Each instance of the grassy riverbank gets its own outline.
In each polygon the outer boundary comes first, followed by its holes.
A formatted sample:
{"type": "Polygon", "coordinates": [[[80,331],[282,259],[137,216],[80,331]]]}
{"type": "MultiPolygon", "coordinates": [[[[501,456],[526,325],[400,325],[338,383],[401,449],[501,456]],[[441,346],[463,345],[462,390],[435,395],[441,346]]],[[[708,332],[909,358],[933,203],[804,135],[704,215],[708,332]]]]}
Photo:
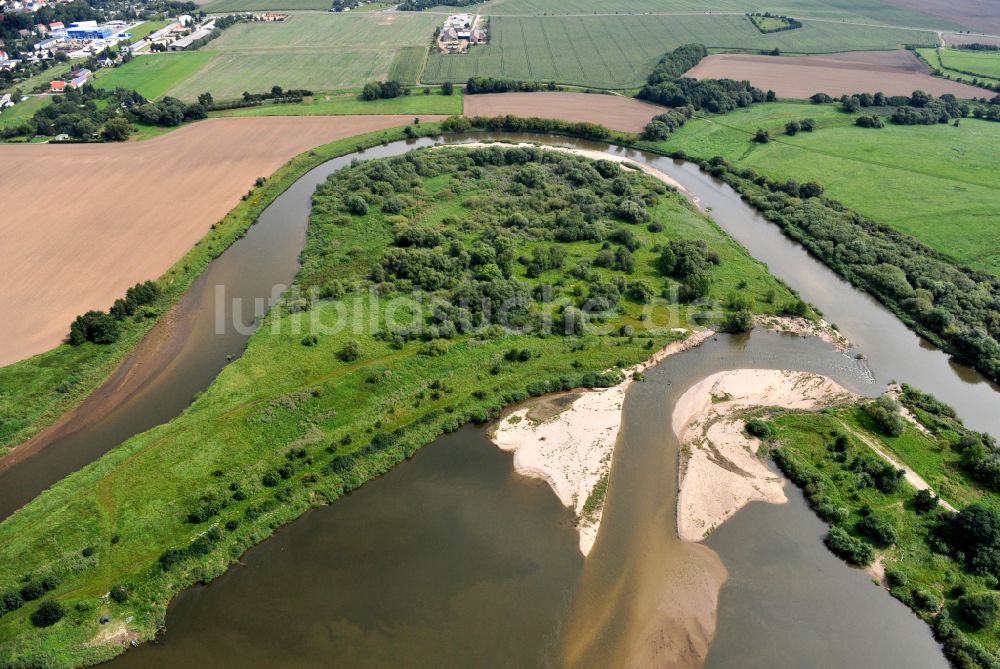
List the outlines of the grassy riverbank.
{"type": "MultiPolygon", "coordinates": [[[[335,141],[298,156],[277,171],[261,186],[253,188],[251,195],[237,206],[163,276],[157,282],[164,291],[156,303],[148,306],[141,314],[122,323],[121,336],[117,342],[108,346],[89,344],[78,346],[62,345],[55,349],[20,362],[0,368],[0,454],[26,440],[75,406],[101,384],[135,347],[156,321],[157,317],[178,301],[193,281],[211,261],[238,239],[268,205],[301,176],[321,163],[354,150],[404,138],[403,128],[335,141]]],[[[426,124],[428,132],[436,128],[435,124],[426,124]]]]}
{"type": "Polygon", "coordinates": [[[178,419],[132,439],[93,464],[66,478],[0,525],[0,594],[50,575],[59,584],[42,598],[59,600],[68,613],[52,627],[36,628],[28,620],[42,600],[34,600],[0,618],[0,663],[15,666],[64,666],[97,661],[119,652],[125,634],[149,638],[163,622],[167,602],[179,589],[219,574],[244,551],[311,506],[327,503],[398,463],[440,433],[494,415],[504,405],[551,389],[611,384],[621,378],[617,369],[647,358],[701,312],[712,320],[745,310],[774,314],[795,301],[794,296],[680,195],[637,172],[557,154],[545,159],[540,152],[448,149],[427,151],[344,170],[318,190],[298,287],[327,296],[314,304],[292,294],[273,310],[242,356],[178,419]],[[702,307],[671,303],[655,296],[691,283],[690,275],[672,264],[669,278],[661,273],[663,248],[684,240],[706,242],[672,247],[696,273],[705,273],[710,297],[725,304],[711,317],[702,307]],[[579,330],[576,310],[592,299],[617,308],[591,327],[579,330]],[[435,288],[421,303],[411,300],[413,283],[435,288]],[[503,316],[530,330],[522,334],[497,327],[503,316]],[[477,307],[486,296],[508,308],[487,313],[477,307]],[[117,585],[129,594],[123,603],[104,597],[117,585]],[[101,614],[112,615],[111,627],[97,624],[101,614]],[[540,332],[551,318],[552,334],[540,332]],[[108,629],[124,635],[110,640],[108,629]]]}
{"type": "Polygon", "coordinates": [[[862,549],[841,553],[847,562],[875,563],[879,572],[884,570],[887,589],[933,627],[949,658],[959,667],[996,667],[996,659],[976,648],[984,648],[991,653],[1000,648],[1000,627],[991,619],[981,627],[964,614],[964,597],[996,599],[997,574],[992,568],[983,571],[963,564],[964,556],[952,552],[949,542],[956,542],[953,515],[939,505],[931,511],[921,507],[914,488],[906,482],[880,489],[880,481],[863,472],[873,469],[861,463],[881,463],[868,444],[872,444],[914,469],[945,500],[961,510],[976,504],[993,514],[1000,510],[1000,494],[970,477],[962,466],[962,437],[980,439],[947,417],[933,415],[907,402],[921,422],[920,426],[908,423],[898,436],[887,436],[862,406],[843,407],[819,413],[787,413],[770,421],[778,449],[773,455],[780,466],[804,491],[816,513],[845,533],[862,549]]]}

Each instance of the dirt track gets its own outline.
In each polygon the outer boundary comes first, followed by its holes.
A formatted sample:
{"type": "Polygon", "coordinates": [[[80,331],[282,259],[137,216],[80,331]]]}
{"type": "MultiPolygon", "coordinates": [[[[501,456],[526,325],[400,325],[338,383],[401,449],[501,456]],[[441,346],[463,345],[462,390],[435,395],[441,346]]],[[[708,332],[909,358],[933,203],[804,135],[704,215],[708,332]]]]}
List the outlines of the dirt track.
{"type": "Polygon", "coordinates": [[[0,184],[0,201],[5,204],[0,220],[0,263],[5,275],[5,289],[0,298],[0,366],[53,348],[66,336],[73,317],[89,309],[106,309],[134,283],[161,275],[199,240],[211,226],[233,208],[258,176],[268,176],[284,162],[307,149],[341,138],[409,123],[413,116],[225,118],[200,122],[148,141],[122,144],[78,145],[0,145],[0,162],[5,168],[0,184]]]}
{"type": "Polygon", "coordinates": [[[888,95],[908,95],[917,89],[936,95],[951,93],[960,98],[982,97],[991,93],[979,88],[930,75],[925,65],[912,53],[905,51],[884,52],[861,52],[816,56],[782,57],[736,54],[720,54],[707,57],[685,75],[699,79],[727,77],[738,80],[748,80],[759,88],[775,90],[779,97],[806,98],[818,92],[823,92],[836,97],[845,94],[882,91],[888,95]]]}
{"type": "Polygon", "coordinates": [[[602,124],[612,129],[634,132],[642,130],[652,117],[663,112],[663,108],[622,96],[559,92],[536,92],[532,93],[508,93],[465,96],[464,101],[464,111],[467,116],[493,116],[510,114],[527,117],[558,118],[574,122],[587,121],[602,124]]]}

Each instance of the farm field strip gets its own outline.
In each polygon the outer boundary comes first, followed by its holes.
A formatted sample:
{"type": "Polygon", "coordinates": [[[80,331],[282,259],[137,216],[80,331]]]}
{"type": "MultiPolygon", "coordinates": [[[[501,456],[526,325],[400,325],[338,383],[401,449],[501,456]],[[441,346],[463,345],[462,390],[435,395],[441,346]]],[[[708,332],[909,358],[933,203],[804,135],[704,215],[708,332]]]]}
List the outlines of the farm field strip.
{"type": "MultiPolygon", "coordinates": [[[[859,0],[849,3],[812,0],[781,0],[763,7],[753,0],[621,0],[614,3],[614,10],[609,10],[607,0],[492,0],[481,7],[482,13],[492,15],[557,15],[705,13],[709,12],[738,13],[766,10],[799,18],[817,18],[871,22],[884,24],[933,28],[959,27],[954,21],[931,17],[918,11],[898,7],[893,4],[879,0],[859,0]]],[[[434,11],[446,11],[447,7],[438,7],[434,11]]]]}
{"type": "Polygon", "coordinates": [[[800,29],[763,35],[743,15],[720,15],[642,16],[621,14],[606,16],[520,17],[514,16],[496,16],[491,19],[491,44],[473,48],[469,54],[431,54],[422,79],[430,83],[461,82],[473,76],[484,76],[543,81],[553,80],[565,84],[615,89],[639,86],[656,60],[666,51],[686,43],[699,42],[714,49],[734,49],[757,50],[778,48],[785,53],[824,53],[848,50],[885,50],[902,48],[905,43],[935,44],[934,34],[922,31],[839,24],[830,22],[808,22],[800,29]]]}
{"type": "Polygon", "coordinates": [[[219,53],[207,66],[170,88],[168,94],[190,101],[206,90],[219,99],[239,98],[243,91],[259,91],[277,85],[287,88],[304,88],[329,91],[359,88],[369,80],[388,78],[391,69],[415,80],[423,61],[411,62],[419,50],[425,49],[439,20],[434,14],[296,14],[281,23],[236,24],[211,43],[211,50],[219,53]]]}
{"type": "Polygon", "coordinates": [[[955,49],[940,49],[938,53],[942,64],[946,69],[970,73],[995,79],[1000,78],[1000,51],[978,51],[955,49]]]}
{"type": "Polygon", "coordinates": [[[779,97],[804,99],[819,91],[836,97],[846,94],[881,91],[889,95],[909,95],[915,90],[922,90],[937,96],[948,93],[964,99],[976,98],[989,94],[989,91],[929,74],[925,65],[909,51],[890,52],[862,52],[824,56],[777,57],[746,54],[714,54],[704,59],[684,75],[699,79],[726,78],[749,81],[760,88],[774,90],[779,97]]]}
{"type": "Polygon", "coordinates": [[[214,51],[199,51],[194,51],[139,55],[120,67],[100,70],[94,74],[93,83],[97,88],[112,90],[119,87],[135,90],[150,99],[158,98],[207,66],[218,54],[214,51]]]}

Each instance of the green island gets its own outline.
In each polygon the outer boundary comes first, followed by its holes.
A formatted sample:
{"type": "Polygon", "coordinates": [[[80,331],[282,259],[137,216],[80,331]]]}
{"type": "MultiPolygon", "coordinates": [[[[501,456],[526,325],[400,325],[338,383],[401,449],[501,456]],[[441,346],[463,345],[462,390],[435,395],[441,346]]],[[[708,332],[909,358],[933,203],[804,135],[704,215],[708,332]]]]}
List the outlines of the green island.
{"type": "MultiPolygon", "coordinates": [[[[335,174],[317,192],[296,288],[272,311],[243,354],[178,419],[138,436],[56,485],[6,521],[0,551],[0,591],[8,604],[39,594],[0,617],[0,661],[6,665],[59,667],[98,661],[121,650],[119,645],[86,644],[100,632],[95,615],[108,611],[147,639],[163,624],[167,603],[180,589],[220,574],[247,549],[312,506],[326,504],[401,461],[442,432],[496,416],[501,407],[549,391],[616,384],[626,369],[682,335],[673,328],[695,327],[699,322],[736,331],[751,327],[751,312],[774,314],[807,308],[680,194],[655,179],[615,164],[534,148],[431,149],[360,164],[335,174]],[[48,601],[58,601],[66,617],[54,625],[34,627],[28,621],[48,601]],[[723,305],[719,323],[688,302],[706,297],[723,305]],[[588,319],[601,329],[583,328],[588,319]]],[[[98,346],[87,342],[71,351],[88,351],[98,346]]]]}
{"type": "Polygon", "coordinates": [[[827,547],[853,565],[871,568],[890,593],[929,623],[954,667],[998,667],[994,653],[1000,644],[1000,628],[996,625],[997,547],[1000,543],[1000,500],[993,438],[964,428],[952,409],[917,389],[904,386],[896,392],[897,400],[885,395],[877,401],[833,407],[820,412],[784,412],[750,420],[747,427],[768,442],[774,463],[802,490],[815,513],[832,525],[826,539],[827,547]],[[907,464],[942,497],[916,488],[872,450],[877,449],[907,464]],[[909,421],[899,415],[902,408],[912,417],[909,421]]]}

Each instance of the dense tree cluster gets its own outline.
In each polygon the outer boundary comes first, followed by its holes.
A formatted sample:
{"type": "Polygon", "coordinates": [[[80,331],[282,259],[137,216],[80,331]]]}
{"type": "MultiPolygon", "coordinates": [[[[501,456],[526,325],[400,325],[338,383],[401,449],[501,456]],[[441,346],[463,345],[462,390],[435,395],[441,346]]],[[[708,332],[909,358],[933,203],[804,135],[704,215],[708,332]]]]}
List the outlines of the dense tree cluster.
{"type": "Polygon", "coordinates": [[[657,115],[646,125],[642,134],[642,138],[651,141],[662,141],[667,139],[679,128],[685,124],[687,120],[691,118],[694,111],[689,105],[678,109],[672,109],[662,114],[657,115]]]}
{"type": "MultiPolygon", "coordinates": [[[[648,303],[657,291],[647,279],[631,280],[643,242],[635,231],[651,221],[649,209],[666,190],[664,186],[609,161],[591,161],[541,149],[494,146],[465,151],[412,154],[400,158],[359,165],[317,191],[317,197],[329,204],[330,225],[350,225],[350,217],[365,217],[377,207],[393,225],[391,244],[375,257],[369,278],[381,293],[419,291],[434,295],[434,307],[425,322],[390,329],[382,335],[395,347],[412,340],[431,340],[478,332],[491,326],[580,334],[587,318],[605,319],[619,310],[623,300],[648,303]],[[493,198],[475,198],[466,213],[449,215],[434,225],[415,225],[411,218],[420,201],[414,190],[423,178],[454,173],[455,188],[489,182],[493,198]],[[596,249],[567,268],[567,242],[592,242],[596,249]],[[565,289],[564,282],[540,283],[550,271],[579,280],[574,290],[565,289]]],[[[702,240],[664,240],[659,263],[663,274],[681,284],[682,293],[689,299],[707,294],[711,267],[720,261],[702,240]]],[[[334,268],[324,262],[306,262],[302,277],[318,286],[326,285],[334,268]]],[[[310,228],[317,244],[325,237],[322,225],[310,228]]]]}
{"type": "Polygon", "coordinates": [[[546,83],[497,78],[484,76],[468,78],[465,91],[469,94],[483,94],[513,92],[557,91],[561,89],[553,82],[546,83]]]}
{"type": "Polygon", "coordinates": [[[686,72],[696,66],[703,58],[707,57],[708,52],[705,46],[701,44],[689,44],[678,47],[661,57],[647,78],[647,85],[652,86],[671,82],[681,77],[686,72]]]}
{"type": "Polygon", "coordinates": [[[978,504],[971,504],[956,514],[949,514],[943,517],[936,530],[937,537],[941,543],[939,547],[963,563],[969,572],[975,574],[989,574],[1000,578],[1000,518],[991,508],[978,504]]]}
{"type": "Polygon", "coordinates": [[[708,52],[701,44],[688,44],[680,47],[664,55],[654,68],[637,97],[665,106],[679,108],[684,107],[718,113],[748,106],[753,103],[765,101],[768,97],[766,93],[744,81],[740,82],[729,79],[710,79],[700,80],[682,77],[683,73],[698,63],[708,52]]]}
{"type": "Polygon", "coordinates": [[[405,0],[395,8],[400,11],[422,11],[426,9],[443,5],[451,7],[466,7],[475,5],[483,2],[486,0],[447,0],[443,2],[440,0],[405,0]]]}
{"type": "Polygon", "coordinates": [[[527,118],[510,115],[487,117],[478,116],[474,117],[456,116],[450,117],[442,122],[442,130],[446,132],[464,132],[474,128],[484,130],[565,134],[589,139],[602,140],[611,136],[611,131],[603,125],[587,122],[569,122],[556,119],[531,117],[527,118]]]}
{"type": "Polygon", "coordinates": [[[785,15],[773,14],[770,12],[751,12],[746,15],[761,33],[767,34],[781,32],[801,28],[803,24],[797,19],[785,15]],[[776,26],[771,26],[760,19],[777,19],[784,23],[776,26]]]}
{"type": "Polygon", "coordinates": [[[361,99],[368,101],[379,99],[387,99],[410,95],[411,90],[396,81],[374,81],[365,84],[360,95],[361,99]]]}
{"type": "Polygon", "coordinates": [[[73,345],[80,345],[86,342],[92,342],[98,344],[111,344],[118,340],[120,328],[119,322],[137,313],[140,307],[153,303],[158,299],[161,293],[159,286],[154,281],[148,281],[129,288],[124,299],[118,298],[108,312],[92,310],[76,318],[71,327],[68,342],[73,345]]]}
{"type": "Polygon", "coordinates": [[[88,84],[55,97],[52,103],[37,110],[29,120],[18,126],[10,126],[0,131],[0,138],[7,139],[13,137],[42,135],[52,137],[64,134],[76,140],[88,141],[96,139],[103,125],[111,119],[126,118],[127,110],[146,101],[143,97],[134,92],[123,89],[112,91],[97,89],[88,84]]]}
{"type": "Polygon", "coordinates": [[[701,164],[740,192],[746,200],[839,274],[876,297],[910,326],[942,347],[975,366],[992,380],[1000,380],[1000,279],[985,273],[962,267],[911,237],[846,209],[838,203],[821,197],[805,197],[813,188],[793,181],[779,182],[758,174],[752,169],[733,169],[723,157],[701,164]]]}
{"type": "Polygon", "coordinates": [[[195,103],[187,104],[176,98],[166,96],[159,100],[143,104],[133,109],[132,114],[135,120],[147,125],[170,127],[177,126],[186,121],[200,120],[207,117],[207,111],[201,103],[195,103]]]}

